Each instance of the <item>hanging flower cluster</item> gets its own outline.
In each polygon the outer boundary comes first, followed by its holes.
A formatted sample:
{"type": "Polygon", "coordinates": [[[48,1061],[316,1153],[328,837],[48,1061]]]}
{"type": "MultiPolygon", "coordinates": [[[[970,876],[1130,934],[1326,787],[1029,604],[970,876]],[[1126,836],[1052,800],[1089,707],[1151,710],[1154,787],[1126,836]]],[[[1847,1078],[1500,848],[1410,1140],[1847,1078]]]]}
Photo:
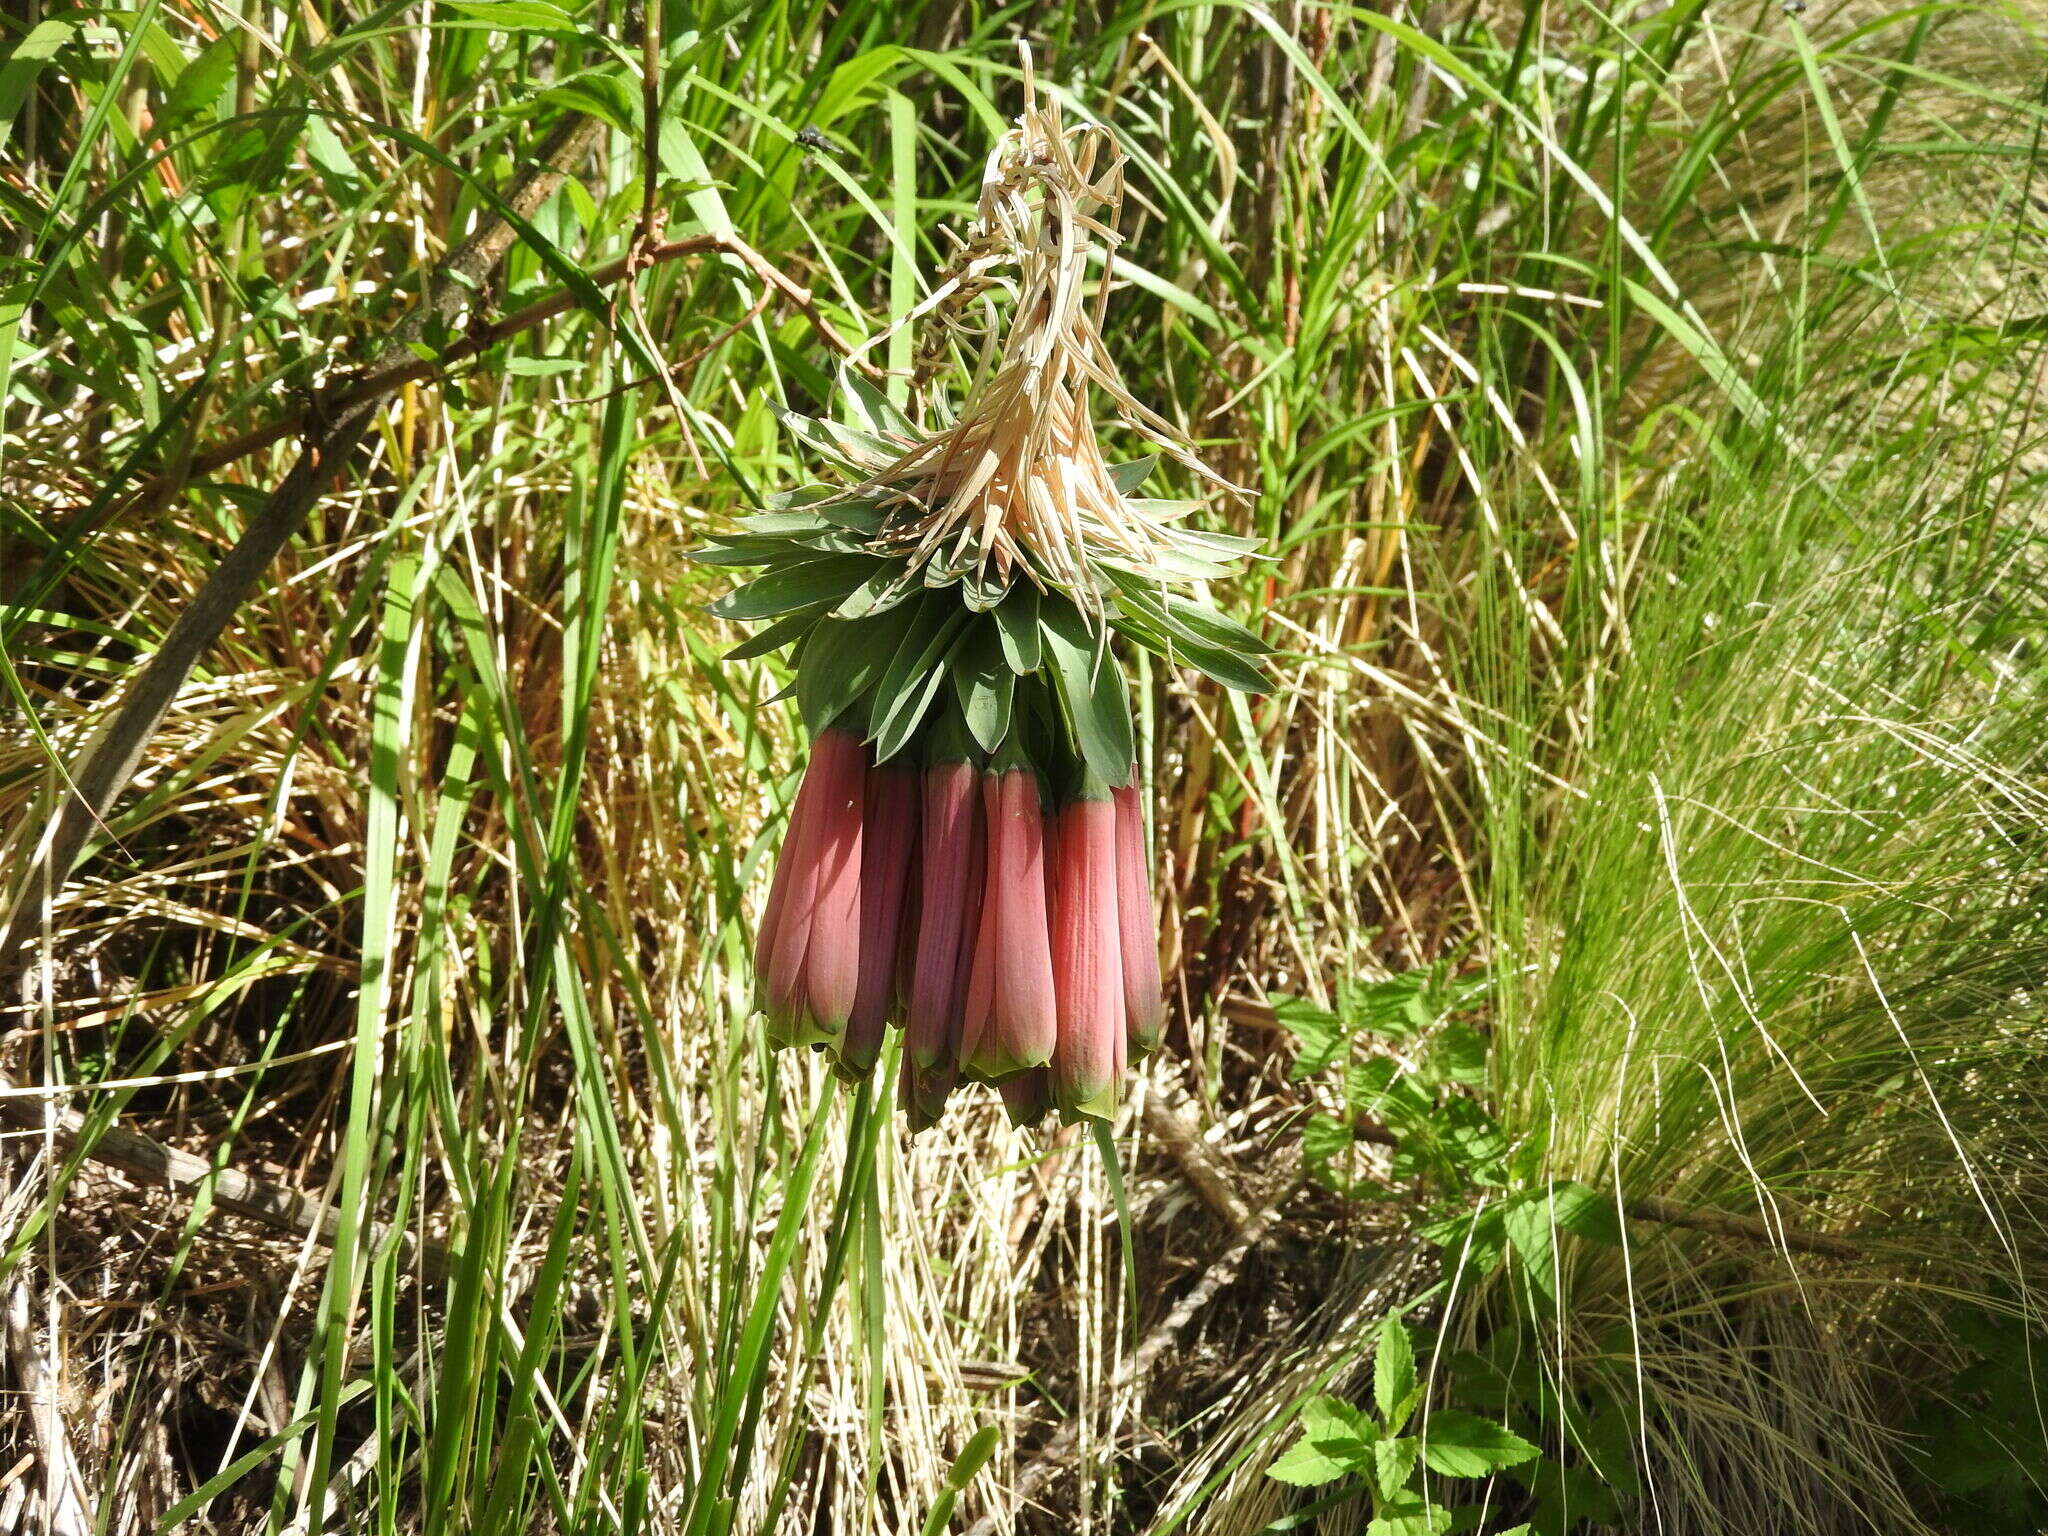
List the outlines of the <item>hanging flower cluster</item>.
{"type": "Polygon", "coordinates": [[[1099,390],[1127,426],[1191,471],[1214,481],[1171,426],[1123,388],[1101,336],[1108,281],[1089,277],[1091,251],[1108,271],[1123,163],[1103,129],[1063,127],[1055,105],[1039,103],[1025,56],[1026,110],[990,159],[974,230],[921,318],[920,386],[951,352],[979,353],[953,425],[927,432],[851,371],[841,382],[842,421],[783,415],[791,432],[837,471],[841,480],[780,497],[698,558],[762,572],[712,605],[722,618],[767,622],[733,657],[792,647],[793,693],[814,744],[764,912],[755,962],[772,1042],[829,1049],[847,1079],[865,1078],[883,1056],[890,1025],[901,1027],[901,1102],[915,1129],[935,1124],[961,1081],[995,1085],[1015,1122],[1111,1116],[1129,1059],[1158,1045],[1164,1015],[1130,701],[1112,637],[1251,692],[1266,687],[1258,637],[1181,590],[1229,573],[1256,542],[1186,528],[1194,504],[1136,496],[1159,455],[1111,466],[1100,451],[1089,401],[1099,390]]]}

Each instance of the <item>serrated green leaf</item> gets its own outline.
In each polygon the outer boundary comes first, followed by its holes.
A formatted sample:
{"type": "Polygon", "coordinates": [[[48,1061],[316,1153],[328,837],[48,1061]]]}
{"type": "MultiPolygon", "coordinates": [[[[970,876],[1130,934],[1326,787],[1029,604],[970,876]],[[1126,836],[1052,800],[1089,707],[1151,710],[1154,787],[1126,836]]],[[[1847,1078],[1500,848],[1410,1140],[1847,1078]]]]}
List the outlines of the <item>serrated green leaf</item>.
{"type": "Polygon", "coordinates": [[[1304,1123],[1301,1143],[1304,1156],[1313,1161],[1326,1162],[1349,1151],[1355,1140],[1354,1132],[1339,1119],[1326,1113],[1316,1112],[1304,1123]]]}
{"type": "Polygon", "coordinates": [[[1496,1470],[1520,1464],[1538,1455],[1538,1448],[1501,1424],[1458,1410],[1439,1410],[1428,1417],[1423,1427],[1423,1457],[1430,1468],[1444,1476],[1466,1478],[1483,1477],[1496,1470]]]}
{"type": "Polygon", "coordinates": [[[1267,1470],[1267,1475],[1276,1481],[1299,1487],[1320,1486],[1349,1475],[1353,1468],[1348,1462],[1331,1455],[1306,1438],[1291,1447],[1275,1460],[1267,1470]]]}
{"type": "Polygon", "coordinates": [[[1417,1386],[1413,1349],[1406,1329],[1398,1316],[1389,1313],[1380,1327],[1374,1358],[1374,1397],[1388,1431],[1397,1433],[1405,1416],[1404,1405],[1410,1402],[1417,1386]]]}
{"type": "Polygon", "coordinates": [[[1613,1195],[1572,1181],[1562,1181],[1552,1186],[1550,1193],[1551,1218],[1555,1227],[1587,1240],[1610,1246],[1622,1246],[1625,1240],[1621,1216],[1613,1195]]]}
{"type": "Polygon", "coordinates": [[[1374,1442],[1372,1476],[1379,1498],[1386,1502],[1397,1502],[1405,1491],[1415,1468],[1421,1443],[1413,1436],[1387,1436],[1374,1442]]]}
{"type": "Polygon", "coordinates": [[[1448,1081],[1474,1086],[1484,1082],[1488,1048],[1487,1040],[1475,1030],[1465,1025],[1453,1024],[1445,1027],[1430,1043],[1429,1061],[1433,1069],[1448,1081]]]}
{"type": "Polygon", "coordinates": [[[1502,1212],[1503,1227],[1509,1246],[1517,1261],[1517,1266],[1530,1288],[1541,1296],[1555,1298],[1554,1252],[1554,1231],[1549,1200],[1540,1193],[1520,1198],[1504,1206],[1502,1212]]]}
{"type": "Polygon", "coordinates": [[[1443,1536],[1451,1528],[1452,1518],[1448,1510],[1436,1504],[1416,1499],[1407,1499],[1382,1506],[1367,1528],[1367,1536],[1443,1536]]]}
{"type": "Polygon", "coordinates": [[[239,32],[216,39],[184,66],[167,94],[156,118],[157,130],[167,136],[182,124],[199,115],[213,113],[233,76],[241,43],[239,32]]]}
{"type": "Polygon", "coordinates": [[[1352,1026],[1400,1039],[1430,1021],[1432,1015],[1422,999],[1433,978],[1429,969],[1416,969],[1380,980],[1362,981],[1348,977],[1339,983],[1337,994],[1338,1010],[1352,1026]]]}
{"type": "Polygon", "coordinates": [[[1508,1136],[1491,1114],[1473,1098],[1452,1095],[1436,1112],[1436,1131],[1459,1176],[1481,1184],[1500,1184],[1505,1177],[1501,1164],[1509,1149],[1508,1136]]]}
{"type": "Polygon", "coordinates": [[[750,620],[771,617],[822,602],[837,603],[879,569],[881,561],[867,555],[830,555],[777,569],[717,599],[708,607],[715,616],[731,620],[750,620]]]}
{"type": "Polygon", "coordinates": [[[1362,1445],[1370,1444],[1379,1437],[1379,1428],[1365,1411],[1339,1398],[1320,1393],[1305,1402],[1299,1412],[1299,1420],[1304,1432],[1309,1438],[1321,1441],[1351,1439],[1362,1445]]]}
{"type": "Polygon", "coordinates": [[[1277,1022],[1302,1044],[1289,1073],[1290,1080],[1299,1081],[1327,1067],[1344,1045],[1348,1035],[1336,1015],[1302,997],[1280,996],[1271,999],[1271,1005],[1277,1022]]]}
{"type": "Polygon", "coordinates": [[[1128,782],[1135,756],[1131,706],[1121,669],[1100,638],[1090,633],[1079,611],[1066,599],[1053,599],[1040,605],[1040,629],[1071,729],[1088,767],[1108,785],[1128,782]]]}

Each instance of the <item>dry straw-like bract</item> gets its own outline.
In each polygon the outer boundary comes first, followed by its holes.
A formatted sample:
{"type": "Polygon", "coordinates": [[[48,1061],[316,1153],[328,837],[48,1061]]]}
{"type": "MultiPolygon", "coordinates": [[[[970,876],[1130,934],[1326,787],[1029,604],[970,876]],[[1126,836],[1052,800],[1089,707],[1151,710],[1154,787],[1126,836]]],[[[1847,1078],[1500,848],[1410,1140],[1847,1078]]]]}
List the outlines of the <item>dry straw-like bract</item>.
{"type": "Polygon", "coordinates": [[[913,567],[977,573],[1005,585],[1020,567],[1069,591],[1086,610],[1100,607],[1086,560],[1101,553],[1155,577],[1185,504],[1140,501],[1123,494],[1101,452],[1091,411],[1091,391],[1099,389],[1121,419],[1166,455],[1213,483],[1234,491],[1199,460],[1175,426],[1136,398],[1121,379],[1102,337],[1124,185],[1125,157],[1107,130],[1095,124],[1064,125],[1057,102],[1039,95],[1029,53],[1024,49],[1024,112],[988,158],[973,233],[924,310],[925,340],[918,376],[928,381],[954,342],[979,347],[979,362],[957,420],[878,468],[852,493],[893,507],[885,538],[913,567]],[[979,323],[974,312],[995,287],[1014,287],[1008,326],[979,323]]]}

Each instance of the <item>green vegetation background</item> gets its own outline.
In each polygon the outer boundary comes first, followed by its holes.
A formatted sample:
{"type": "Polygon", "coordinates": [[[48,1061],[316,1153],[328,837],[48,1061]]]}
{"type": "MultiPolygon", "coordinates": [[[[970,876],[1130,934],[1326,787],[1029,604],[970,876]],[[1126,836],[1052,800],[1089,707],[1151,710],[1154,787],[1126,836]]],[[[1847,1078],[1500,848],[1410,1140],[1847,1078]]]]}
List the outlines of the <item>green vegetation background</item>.
{"type": "Polygon", "coordinates": [[[3,1044],[12,1081],[81,1084],[55,1100],[17,1097],[6,1227],[16,1395],[0,1411],[30,1511],[103,1529],[913,1531],[980,1517],[1025,1530],[1284,1530],[1315,1498],[1323,1528],[1433,1532],[1461,1504],[1481,1526],[1726,1533],[2039,1529],[2048,1514],[2041,1404],[2048,700],[2042,690],[2043,14],[2025,5],[1260,5],[667,4],[651,51],[640,15],[608,0],[404,0],[372,9],[148,0],[140,8],[15,11],[0,76],[4,872],[35,936],[3,1044]],[[1177,1025],[1103,1159],[1014,1137],[985,1103],[915,1144],[809,1058],[768,1056],[750,1005],[749,936],[801,752],[774,660],[732,664],[688,548],[809,471],[770,409],[826,405],[839,337],[906,371],[920,302],[1018,94],[1017,38],[1068,110],[1111,125],[1134,169],[1108,333],[1130,383],[1256,496],[1206,514],[1273,557],[1216,600],[1281,646],[1276,693],[1254,702],[1156,665],[1137,688],[1177,1025]],[[323,422],[311,390],[375,359],[449,249],[563,132],[570,175],[459,307],[492,318],[567,290],[549,322],[494,341],[465,319],[416,325],[410,355],[472,354],[397,391],[175,702],[68,884],[31,878],[70,765],[323,422]],[[1265,1474],[1300,1414],[1341,1440],[1403,1305],[1431,1412],[1482,1413],[1542,1449],[1542,1474],[1455,1485],[1403,1515],[1343,1456],[1317,1495],[1265,1474]],[[331,1200],[339,1226],[308,1240],[85,1155],[115,1120],[230,1169],[331,1200]],[[698,248],[622,280],[615,268],[651,205],[698,248]],[[295,430],[229,461],[209,452],[295,412],[295,430]],[[998,1447],[978,1473],[954,1459],[990,1425],[998,1447]]]}

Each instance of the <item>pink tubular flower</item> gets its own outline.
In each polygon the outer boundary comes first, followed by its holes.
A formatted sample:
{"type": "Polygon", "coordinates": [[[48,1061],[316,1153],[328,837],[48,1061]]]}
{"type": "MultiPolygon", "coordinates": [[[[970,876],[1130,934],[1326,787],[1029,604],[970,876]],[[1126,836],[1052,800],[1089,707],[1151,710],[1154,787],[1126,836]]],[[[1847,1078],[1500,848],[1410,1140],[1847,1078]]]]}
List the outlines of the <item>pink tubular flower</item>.
{"type": "Polygon", "coordinates": [[[1052,956],[1057,1005],[1057,1043],[1051,1059],[1051,1086],[1056,1104],[1066,1116],[1106,1119],[1113,1113],[1125,1041],[1124,986],[1117,908],[1116,820],[1114,803],[1097,785],[1094,798],[1085,793],[1062,809],[1059,819],[1052,956]]]}
{"type": "Polygon", "coordinates": [[[1015,1127],[1024,1128],[1036,1125],[1053,1106],[1053,1099],[1049,1069],[1038,1067],[1008,1078],[998,1086],[1010,1122],[1015,1127]]]}
{"type": "Polygon", "coordinates": [[[894,761],[868,771],[866,815],[862,838],[859,976],[855,998],[839,1053],[841,1074],[864,1078],[878,1060],[888,1019],[895,1006],[900,934],[916,840],[921,789],[918,772],[906,764],[894,761]]]}
{"type": "Polygon", "coordinates": [[[818,738],[821,750],[830,742],[829,777],[822,786],[813,850],[818,870],[809,941],[802,965],[812,1028],[795,1043],[815,1043],[840,1036],[854,1006],[861,960],[861,893],[863,826],[866,810],[867,751],[859,738],[848,732],[829,729],[818,738]]]}
{"type": "MultiPolygon", "coordinates": [[[[983,1044],[993,1012],[996,958],[999,946],[997,919],[1000,906],[995,889],[1002,876],[993,839],[986,858],[978,921],[973,936],[967,986],[963,995],[958,1048],[959,1061],[969,1077],[985,1077],[980,1066],[985,1053],[983,1044]]],[[[993,775],[982,775],[983,804],[988,826],[995,829],[1000,817],[999,780],[993,775]]]]}
{"type": "Polygon", "coordinates": [[[899,1099],[913,1135],[935,1126],[942,1118],[948,1100],[958,1081],[958,1064],[949,1058],[931,1067],[921,1067],[907,1051],[903,1055],[900,1074],[899,1099]]]}
{"type": "Polygon", "coordinates": [[[955,1057],[983,885],[984,839],[977,770],[965,761],[941,761],[925,770],[922,826],[919,921],[904,1022],[905,1053],[924,1070],[955,1057]]]}
{"type": "Polygon", "coordinates": [[[993,930],[987,1019],[970,1044],[963,1035],[962,1069],[995,1083],[1048,1061],[1057,1039],[1057,1013],[1045,888],[1045,829],[1036,773],[1013,766],[985,781],[989,806],[989,853],[985,903],[994,905],[992,925],[985,918],[984,931],[993,930]]]}
{"type": "Polygon", "coordinates": [[[1115,789],[1117,902],[1125,1006],[1130,1050],[1141,1056],[1157,1049],[1163,1034],[1164,1010],[1158,955],[1158,930],[1153,905],[1139,793],[1136,784],[1115,789]]]}
{"type": "Polygon", "coordinates": [[[860,743],[848,733],[829,730],[819,736],[792,811],[764,915],[756,954],[757,972],[776,1044],[788,1044],[802,1030],[809,1005],[804,984],[804,968],[818,886],[817,844],[823,819],[819,806],[832,795],[828,786],[845,740],[858,755],[860,743]]]}

